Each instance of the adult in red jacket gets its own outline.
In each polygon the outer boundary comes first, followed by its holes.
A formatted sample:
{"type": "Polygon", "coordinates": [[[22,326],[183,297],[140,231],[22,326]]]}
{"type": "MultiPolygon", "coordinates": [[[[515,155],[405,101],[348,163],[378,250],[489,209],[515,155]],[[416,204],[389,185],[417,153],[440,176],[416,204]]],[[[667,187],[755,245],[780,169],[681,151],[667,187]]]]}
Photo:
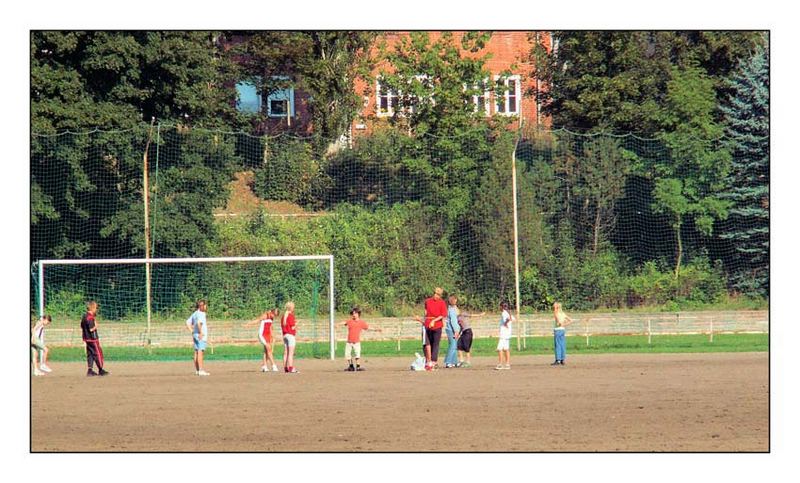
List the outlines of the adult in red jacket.
{"type": "Polygon", "coordinates": [[[443,289],[439,287],[435,288],[433,296],[425,300],[425,318],[423,324],[425,332],[425,343],[424,348],[426,359],[426,370],[433,370],[437,365],[439,348],[444,320],[447,316],[447,307],[446,303],[442,297],[443,289]]]}

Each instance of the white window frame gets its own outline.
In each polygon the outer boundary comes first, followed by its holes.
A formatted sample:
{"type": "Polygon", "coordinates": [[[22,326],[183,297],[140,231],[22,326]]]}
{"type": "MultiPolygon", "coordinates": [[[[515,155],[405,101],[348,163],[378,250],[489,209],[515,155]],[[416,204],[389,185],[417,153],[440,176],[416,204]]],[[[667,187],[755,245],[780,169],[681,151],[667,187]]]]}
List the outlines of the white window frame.
{"type": "MultiPolygon", "coordinates": [[[[479,105],[478,101],[483,96],[484,102],[483,114],[487,117],[491,115],[491,107],[492,103],[491,92],[489,89],[489,79],[485,78],[482,82],[484,89],[483,95],[472,95],[472,100],[474,112],[479,113],[479,105]]],[[[476,85],[471,88],[475,89],[479,89],[479,86],[476,85]]],[[[464,87],[465,91],[467,90],[466,84],[464,87]]]]}
{"type": "MultiPolygon", "coordinates": [[[[271,107],[271,101],[283,101],[287,103],[289,110],[289,117],[294,118],[296,113],[295,110],[295,100],[294,89],[293,85],[286,88],[276,90],[266,97],[267,116],[271,118],[286,118],[288,113],[273,113],[271,107]]],[[[273,79],[284,80],[289,80],[289,77],[279,76],[274,76],[273,79]]]]}
{"type": "Polygon", "coordinates": [[[495,114],[506,116],[519,116],[521,112],[521,103],[522,99],[521,84],[521,75],[513,75],[505,76],[495,75],[494,78],[495,82],[501,84],[505,87],[508,88],[509,80],[515,80],[515,87],[513,95],[516,101],[516,111],[511,112],[509,108],[511,92],[507,89],[502,93],[503,111],[497,109],[500,100],[495,96],[493,104],[494,106],[495,114]]]}
{"type": "MultiPolygon", "coordinates": [[[[390,117],[395,114],[395,110],[392,106],[394,101],[399,107],[400,99],[403,96],[402,92],[397,92],[387,89],[387,93],[386,96],[381,96],[381,87],[380,78],[376,78],[376,113],[377,117],[390,117]],[[383,111],[381,107],[381,97],[387,97],[387,110],[383,111]]],[[[415,107],[413,103],[411,106],[401,108],[397,114],[401,115],[409,113],[413,114],[415,111],[415,107]]],[[[417,80],[420,81],[428,80],[429,76],[425,74],[420,74],[413,77],[417,80]]],[[[431,94],[430,98],[432,103],[435,104],[435,100],[431,94]]]]}
{"type": "Polygon", "coordinates": [[[380,78],[376,78],[376,113],[377,117],[390,117],[394,115],[393,101],[399,104],[399,94],[387,88],[385,96],[381,96],[381,83],[380,78]],[[381,97],[386,97],[387,99],[387,107],[385,111],[381,109],[381,97]]]}

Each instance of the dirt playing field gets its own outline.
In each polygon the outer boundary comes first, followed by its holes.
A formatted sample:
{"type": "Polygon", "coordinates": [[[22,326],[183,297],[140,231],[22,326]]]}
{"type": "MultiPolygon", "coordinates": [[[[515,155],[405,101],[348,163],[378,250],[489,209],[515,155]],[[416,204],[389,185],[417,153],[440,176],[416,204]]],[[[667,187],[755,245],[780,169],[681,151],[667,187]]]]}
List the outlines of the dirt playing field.
{"type": "Polygon", "coordinates": [[[565,367],[550,367],[548,356],[513,356],[511,371],[494,371],[494,358],[476,358],[471,369],[451,369],[430,373],[408,371],[411,358],[375,358],[365,361],[366,372],[343,372],[343,361],[298,360],[299,374],[260,373],[258,361],[207,363],[208,377],[195,377],[190,360],[179,363],[130,363],[106,361],[111,377],[86,378],[83,363],[53,364],[54,373],[32,379],[32,451],[235,451],[239,452],[304,451],[518,451],[527,452],[588,451],[769,451],[769,371],[767,353],[587,355],[570,356],[565,367]]]}

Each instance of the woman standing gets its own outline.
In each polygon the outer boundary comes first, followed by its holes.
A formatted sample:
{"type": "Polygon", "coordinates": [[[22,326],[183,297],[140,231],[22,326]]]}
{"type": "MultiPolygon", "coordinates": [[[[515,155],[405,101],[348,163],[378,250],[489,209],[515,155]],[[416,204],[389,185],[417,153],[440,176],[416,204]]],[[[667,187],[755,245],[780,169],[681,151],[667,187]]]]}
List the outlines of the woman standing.
{"type": "Polygon", "coordinates": [[[442,297],[443,289],[436,286],[433,296],[427,299],[424,304],[426,313],[424,321],[425,335],[426,371],[436,370],[437,366],[439,347],[444,320],[447,316],[447,306],[442,297]]]}
{"type": "Polygon", "coordinates": [[[565,365],[566,350],[565,327],[574,321],[563,311],[561,305],[558,301],[553,304],[554,314],[554,334],[555,360],[552,366],[565,365]]]}
{"type": "Polygon", "coordinates": [[[448,298],[448,306],[447,319],[445,327],[445,332],[448,339],[448,348],[445,360],[445,368],[455,368],[458,362],[457,355],[457,335],[460,331],[460,327],[458,322],[459,314],[459,310],[457,306],[457,297],[451,294],[448,298]]]}

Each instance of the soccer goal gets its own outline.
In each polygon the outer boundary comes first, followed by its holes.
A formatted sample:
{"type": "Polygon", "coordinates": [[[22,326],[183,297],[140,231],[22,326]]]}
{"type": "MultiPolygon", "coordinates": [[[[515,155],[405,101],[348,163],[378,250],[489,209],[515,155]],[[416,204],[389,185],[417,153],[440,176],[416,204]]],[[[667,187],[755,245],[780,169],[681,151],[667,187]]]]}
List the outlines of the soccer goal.
{"type": "MultiPolygon", "coordinates": [[[[314,356],[335,356],[334,303],[334,255],[309,255],[305,256],[269,256],[247,257],[50,260],[39,260],[32,273],[36,279],[38,314],[48,313],[56,320],[70,321],[79,319],[86,300],[96,300],[100,305],[101,320],[108,321],[103,332],[109,344],[138,345],[174,345],[185,342],[186,332],[183,322],[194,309],[194,302],[199,299],[207,300],[211,344],[238,344],[256,341],[255,329],[244,325],[268,309],[277,308],[283,313],[285,302],[295,301],[299,342],[310,342],[314,356]]],[[[53,329],[47,334],[51,343],[56,342],[53,337],[67,337],[75,331],[65,330],[63,334],[53,329]]],[[[273,336],[280,341],[280,329],[276,321],[273,336]]]]}

